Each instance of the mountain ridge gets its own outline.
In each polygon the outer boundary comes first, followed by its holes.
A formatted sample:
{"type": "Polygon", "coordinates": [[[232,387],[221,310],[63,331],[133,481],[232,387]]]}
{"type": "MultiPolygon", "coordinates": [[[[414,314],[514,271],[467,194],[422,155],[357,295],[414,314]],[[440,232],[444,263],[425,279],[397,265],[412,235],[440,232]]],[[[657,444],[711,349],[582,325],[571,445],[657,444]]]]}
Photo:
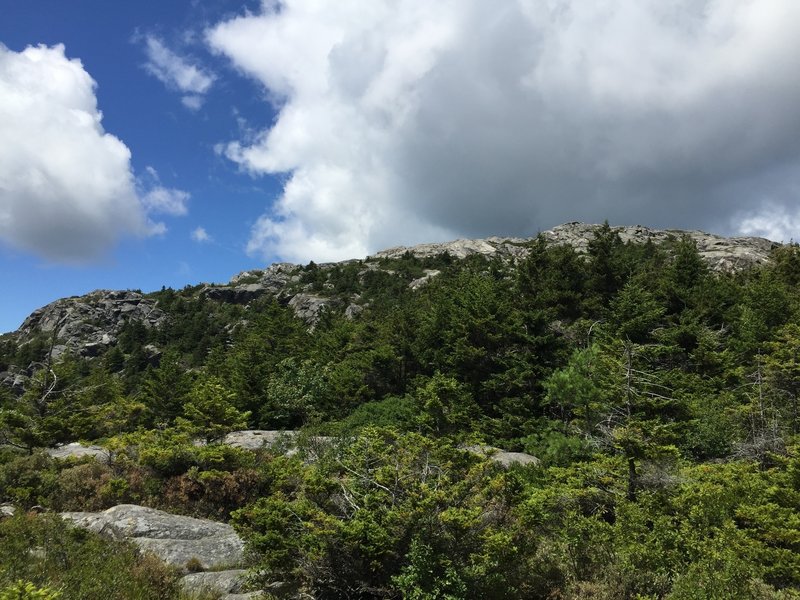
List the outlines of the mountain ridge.
{"type": "MultiPolygon", "coordinates": [[[[427,260],[446,253],[458,261],[476,255],[508,261],[525,259],[530,245],[538,236],[528,238],[493,236],[488,238],[460,239],[444,242],[392,247],[358,259],[316,264],[312,262],[307,266],[280,261],[261,269],[243,271],[235,275],[226,284],[201,283],[194,287],[208,299],[226,303],[245,305],[264,295],[271,295],[292,308],[297,316],[313,324],[325,309],[342,309],[348,317],[354,317],[363,307],[352,299],[334,298],[324,286],[320,290],[304,280],[305,269],[311,267],[325,271],[356,264],[362,267],[359,276],[371,270],[387,270],[380,264],[408,256],[427,260]]],[[[38,334],[50,335],[60,341],[54,345],[55,359],[69,349],[89,358],[116,344],[121,329],[127,322],[137,321],[147,328],[160,326],[166,316],[148,294],[132,290],[95,290],[84,295],[61,298],[33,311],[16,331],[5,334],[0,339],[12,339],[19,345],[25,345],[38,334]]],[[[662,244],[688,236],[697,246],[698,252],[713,272],[735,272],[768,262],[771,252],[781,244],[759,237],[726,237],[697,230],[661,230],[639,225],[610,227],[624,243],[639,244],[651,243],[662,244]]],[[[603,225],[569,222],[539,233],[549,245],[571,245],[578,253],[585,254],[596,233],[603,225]]],[[[426,269],[419,277],[407,283],[413,289],[417,289],[438,275],[438,270],[426,269]]],[[[15,379],[8,372],[2,380],[15,379]]]]}

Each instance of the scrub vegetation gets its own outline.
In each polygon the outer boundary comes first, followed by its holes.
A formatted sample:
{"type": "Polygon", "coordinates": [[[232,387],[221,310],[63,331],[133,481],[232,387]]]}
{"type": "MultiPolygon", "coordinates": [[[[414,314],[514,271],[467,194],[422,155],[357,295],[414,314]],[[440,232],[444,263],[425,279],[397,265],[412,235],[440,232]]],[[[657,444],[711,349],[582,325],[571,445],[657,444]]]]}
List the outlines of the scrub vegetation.
{"type": "MultiPolygon", "coordinates": [[[[318,598],[499,599],[777,599],[800,598],[800,247],[778,247],[768,265],[733,274],[709,272],[690,239],[677,237],[667,244],[624,244],[609,226],[603,226],[584,255],[535,239],[526,258],[515,261],[450,257],[386,259],[380,268],[365,271],[356,261],[332,268],[305,266],[300,283],[323,295],[357,299],[362,310],[352,319],[331,309],[311,328],[272,296],[241,306],[209,300],[198,287],[154,293],[167,324],[154,330],[130,322],[111,351],[90,359],[68,356],[35,372],[21,394],[1,391],[0,500],[24,509],[96,510],[127,502],[231,522],[245,539],[257,582],[287,581],[318,598]],[[227,431],[249,429],[301,430],[299,454],[285,453],[281,444],[254,452],[220,444],[227,431]],[[112,454],[111,462],[51,459],[41,448],[78,440],[104,445],[112,454]],[[477,443],[535,455],[540,464],[506,468],[464,449],[477,443]],[[408,288],[427,268],[442,272],[417,289],[408,288]],[[150,360],[147,345],[160,348],[160,360],[150,360]]],[[[50,517],[17,515],[0,526],[0,598],[177,598],[169,576],[129,549],[67,528],[50,517]],[[31,584],[27,597],[12,590],[31,584]]],[[[43,337],[22,347],[0,345],[0,365],[46,362],[48,340],[43,337]]]]}

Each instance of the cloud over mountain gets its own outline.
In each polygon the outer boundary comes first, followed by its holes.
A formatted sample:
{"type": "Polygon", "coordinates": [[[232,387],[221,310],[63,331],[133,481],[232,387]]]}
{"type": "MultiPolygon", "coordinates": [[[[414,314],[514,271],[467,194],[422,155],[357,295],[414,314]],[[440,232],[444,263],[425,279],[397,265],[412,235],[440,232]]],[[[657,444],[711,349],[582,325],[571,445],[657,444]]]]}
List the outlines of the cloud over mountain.
{"type": "MultiPolygon", "coordinates": [[[[0,196],[0,239],[14,247],[37,254],[54,262],[80,262],[98,258],[122,237],[163,233],[165,225],[149,221],[130,166],[130,151],[123,142],[103,129],[95,95],[95,83],[78,59],[67,59],[63,45],[30,47],[18,53],[0,45],[0,196]]],[[[166,208],[163,192],[173,194],[183,192],[153,188],[143,198],[154,207],[166,208]]]]}
{"type": "Polygon", "coordinates": [[[288,174],[282,195],[252,228],[250,251],[300,260],[357,256],[381,246],[464,235],[528,234],[567,220],[643,222],[656,226],[705,227],[724,233],[738,230],[794,238],[800,180],[800,39],[794,27],[800,20],[800,4],[789,0],[630,0],[599,2],[521,0],[491,5],[476,0],[341,2],[269,1],[260,11],[221,22],[206,33],[211,49],[228,57],[237,69],[260,82],[279,111],[275,122],[255,139],[231,140],[224,148],[225,155],[252,173],[288,174]],[[783,214],[780,227],[771,219],[783,214]]]}

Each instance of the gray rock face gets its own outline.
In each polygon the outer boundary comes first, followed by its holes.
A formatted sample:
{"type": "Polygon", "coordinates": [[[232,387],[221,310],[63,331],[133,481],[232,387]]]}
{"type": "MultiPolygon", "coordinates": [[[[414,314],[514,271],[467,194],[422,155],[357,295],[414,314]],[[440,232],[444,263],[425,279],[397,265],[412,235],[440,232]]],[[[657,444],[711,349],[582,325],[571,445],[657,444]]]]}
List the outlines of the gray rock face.
{"type": "Polygon", "coordinates": [[[362,305],[352,303],[347,306],[345,310],[345,317],[351,320],[355,318],[364,311],[365,307],[362,305]]]}
{"type": "Polygon", "coordinates": [[[428,283],[434,278],[441,274],[441,271],[437,270],[427,270],[426,268],[424,277],[422,277],[414,280],[410,282],[409,287],[415,291],[428,283]]]}
{"type": "Polygon", "coordinates": [[[511,246],[525,243],[528,239],[518,238],[498,238],[494,237],[485,239],[463,239],[447,242],[422,244],[410,247],[400,246],[381,251],[367,258],[370,259],[395,259],[400,258],[407,252],[418,258],[428,258],[447,253],[455,258],[462,259],[475,254],[490,256],[499,253],[513,255],[511,246]]]}
{"type": "MultiPolygon", "coordinates": [[[[619,235],[623,242],[639,243],[643,244],[649,241],[658,244],[674,239],[680,239],[684,234],[696,242],[700,256],[706,261],[712,270],[724,272],[735,272],[768,262],[770,252],[781,244],[763,238],[749,237],[734,237],[728,238],[699,231],[659,230],[637,225],[633,226],[612,227],[619,235]]],[[[571,245],[579,252],[587,252],[589,241],[595,237],[595,231],[601,226],[581,223],[568,223],[542,233],[550,243],[571,245]]]]}
{"type": "Polygon", "coordinates": [[[305,293],[298,293],[289,300],[288,304],[294,311],[296,315],[310,325],[314,325],[319,319],[323,311],[336,305],[335,300],[326,297],[305,293]]]}
{"type": "Polygon", "coordinates": [[[7,371],[0,372],[0,386],[7,387],[17,394],[21,394],[24,390],[25,383],[28,381],[28,375],[21,371],[18,367],[11,365],[7,371]]]}
{"type": "Polygon", "coordinates": [[[243,592],[247,577],[247,571],[238,569],[213,572],[199,573],[194,573],[184,576],[179,583],[183,592],[191,597],[202,594],[211,594],[215,597],[219,596],[220,600],[254,600],[258,598],[265,598],[264,592],[270,593],[269,598],[300,598],[293,593],[294,587],[282,582],[275,582],[267,586],[264,591],[243,592]]]}
{"type": "Polygon", "coordinates": [[[310,463],[318,459],[320,454],[330,448],[335,442],[335,438],[327,436],[312,436],[305,439],[302,449],[298,448],[297,439],[300,432],[293,430],[242,430],[227,434],[221,443],[234,447],[250,450],[257,450],[263,447],[275,446],[278,451],[282,452],[287,456],[300,456],[305,462],[310,463]]]}
{"type": "Polygon", "coordinates": [[[61,513],[64,518],[72,521],[75,525],[118,540],[129,540],[136,544],[141,550],[151,552],[167,564],[184,569],[190,560],[197,559],[204,570],[239,566],[243,559],[243,543],[231,526],[223,523],[177,515],[136,505],[119,505],[98,513],[76,512],[61,513]]]}
{"type": "MultiPolygon", "coordinates": [[[[301,452],[297,445],[297,438],[301,432],[294,430],[241,430],[228,433],[222,440],[222,444],[237,448],[254,451],[262,448],[275,446],[287,456],[294,456],[301,452]]],[[[470,445],[463,448],[479,456],[487,458],[505,467],[515,464],[526,465],[537,465],[541,462],[537,457],[521,452],[513,452],[487,445],[470,445]]],[[[55,458],[64,458],[94,456],[97,460],[109,461],[109,452],[98,446],[83,446],[77,442],[46,450],[49,455],[55,458]]],[[[336,443],[336,438],[327,436],[311,436],[304,441],[301,457],[307,462],[313,462],[324,452],[336,443]]],[[[148,511],[153,509],[141,509],[148,511]]],[[[183,519],[187,517],[175,517],[183,519]]]]}
{"type": "Polygon", "coordinates": [[[203,291],[208,298],[215,300],[236,304],[246,304],[255,299],[269,292],[261,283],[250,283],[236,286],[208,286],[203,291]]]}
{"type": "MultiPolygon", "coordinates": [[[[700,231],[660,230],[640,226],[611,227],[619,234],[622,241],[643,244],[650,240],[657,244],[686,235],[697,243],[700,255],[714,271],[732,272],[745,269],[768,262],[770,251],[780,245],[767,239],[752,237],[736,237],[728,238],[700,231]]],[[[518,258],[528,255],[524,245],[536,238],[508,238],[493,237],[485,239],[464,240],[407,247],[400,246],[379,252],[369,258],[373,259],[388,258],[400,258],[407,252],[418,258],[433,257],[445,252],[456,258],[463,258],[476,254],[506,258],[518,258]]],[[[589,241],[593,239],[600,224],[567,223],[541,233],[549,243],[571,245],[580,253],[587,253],[589,241]]]]}
{"type": "Polygon", "coordinates": [[[126,322],[139,321],[147,327],[158,327],[164,319],[164,313],[155,307],[155,301],[143,297],[141,293],[130,291],[115,291],[99,290],[84,296],[60,299],[33,312],[23,323],[16,335],[20,344],[24,344],[38,333],[56,336],[58,343],[53,352],[56,359],[67,350],[73,350],[84,356],[93,356],[110,346],[116,343],[116,337],[126,322]]]}
{"type": "Polygon", "coordinates": [[[266,292],[276,295],[280,294],[289,283],[296,283],[299,279],[299,273],[301,266],[296,264],[283,262],[284,263],[275,263],[266,268],[265,270],[247,271],[240,273],[232,278],[229,283],[230,286],[239,287],[246,284],[257,285],[266,292]]]}

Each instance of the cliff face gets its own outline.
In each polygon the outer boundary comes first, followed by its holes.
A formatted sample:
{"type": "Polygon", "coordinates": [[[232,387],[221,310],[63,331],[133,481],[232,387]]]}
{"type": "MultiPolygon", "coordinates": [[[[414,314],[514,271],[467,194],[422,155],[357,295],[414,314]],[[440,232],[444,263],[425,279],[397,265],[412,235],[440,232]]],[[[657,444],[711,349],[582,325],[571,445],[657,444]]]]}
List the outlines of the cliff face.
{"type": "MultiPolygon", "coordinates": [[[[42,335],[55,340],[52,358],[57,358],[67,350],[83,356],[96,356],[116,344],[118,333],[127,322],[136,321],[148,328],[158,328],[167,316],[158,308],[156,300],[134,291],[113,291],[99,290],[83,296],[61,299],[37,310],[28,317],[17,332],[10,334],[18,346],[42,335]]],[[[303,279],[304,267],[289,263],[276,263],[263,270],[246,271],[234,276],[227,285],[206,285],[199,287],[197,293],[217,302],[245,305],[264,295],[270,295],[293,308],[297,315],[312,324],[323,310],[333,308],[343,309],[348,316],[355,316],[363,307],[349,299],[334,296],[328,288],[315,289],[303,279]]],[[[641,226],[613,227],[623,242],[659,244],[687,236],[696,242],[700,255],[714,271],[733,272],[762,264],[769,260],[770,252],[779,245],[763,238],[727,238],[698,231],[656,230],[641,226]]],[[[536,238],[492,238],[464,240],[385,249],[360,261],[321,264],[316,267],[323,271],[354,264],[359,264],[359,277],[370,270],[391,268],[381,265],[387,260],[400,258],[408,253],[420,259],[447,253],[459,260],[475,254],[509,260],[524,258],[528,254],[527,244],[536,238]]],[[[569,223],[541,233],[550,244],[570,244],[579,252],[584,253],[600,225],[569,223]]],[[[439,271],[426,271],[424,276],[409,283],[416,290],[437,275],[439,271]]]]}
{"type": "Polygon", "coordinates": [[[20,328],[15,334],[21,344],[38,334],[44,334],[56,340],[52,353],[55,360],[67,350],[73,350],[84,356],[92,356],[100,353],[108,347],[116,343],[117,334],[128,321],[139,321],[147,327],[158,327],[164,319],[164,313],[156,307],[156,301],[144,297],[140,292],[98,290],[84,296],[60,299],[37,310],[27,317],[20,328]]]}

